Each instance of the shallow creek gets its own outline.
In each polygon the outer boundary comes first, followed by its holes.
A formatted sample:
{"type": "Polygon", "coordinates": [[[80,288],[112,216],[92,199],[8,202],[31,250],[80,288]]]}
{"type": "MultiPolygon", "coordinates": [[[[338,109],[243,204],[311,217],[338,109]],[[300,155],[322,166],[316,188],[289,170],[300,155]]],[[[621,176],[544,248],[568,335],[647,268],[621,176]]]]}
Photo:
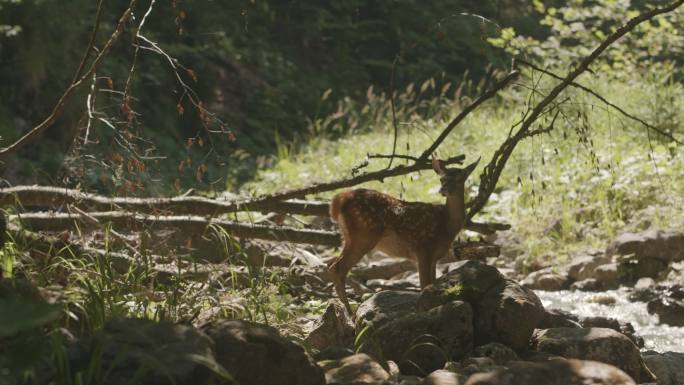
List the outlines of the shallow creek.
{"type": "Polygon", "coordinates": [[[672,351],[677,352],[684,352],[684,327],[674,327],[658,323],[658,316],[648,314],[645,302],[632,302],[628,300],[629,291],[623,289],[598,292],[564,291],[551,292],[545,291],[535,291],[546,308],[564,310],[581,317],[596,316],[601,316],[614,318],[624,322],[630,322],[634,327],[638,335],[644,338],[645,345],[643,350],[654,350],[660,352],[672,351]],[[612,302],[609,297],[614,298],[614,304],[603,304],[612,302]]]}

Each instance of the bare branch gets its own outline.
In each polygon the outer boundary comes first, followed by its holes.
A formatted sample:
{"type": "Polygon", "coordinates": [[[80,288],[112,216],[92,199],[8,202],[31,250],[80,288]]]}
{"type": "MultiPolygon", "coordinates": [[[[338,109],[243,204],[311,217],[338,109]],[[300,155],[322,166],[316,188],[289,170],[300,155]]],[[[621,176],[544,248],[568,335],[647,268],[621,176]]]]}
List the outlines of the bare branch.
{"type": "MultiPolygon", "coordinates": [[[[624,116],[639,123],[676,143],[680,145],[684,145],[684,142],[677,139],[671,134],[666,132],[659,128],[627,112],[620,107],[609,101],[604,97],[596,92],[585,86],[576,82],[571,82],[570,85],[580,89],[590,94],[598,99],[605,104],[616,110],[624,116]]],[[[563,78],[549,70],[545,69],[523,60],[517,60],[518,63],[531,68],[561,81],[563,78]]]]}
{"type": "Polygon", "coordinates": [[[0,160],[5,159],[11,155],[15,154],[18,150],[39,137],[45,130],[53,125],[63,112],[67,101],[83,82],[93,74],[99,66],[102,60],[108,53],[123,31],[124,25],[130,18],[138,0],[131,0],[128,7],[121,16],[114,31],[105,45],[93,61],[87,71],[75,82],[70,85],[58,100],[51,113],[47,118],[24,135],[11,145],[0,150],[0,160]]]}
{"type": "Polygon", "coordinates": [[[66,230],[93,231],[98,231],[102,229],[102,225],[110,224],[115,228],[131,231],[139,231],[147,229],[162,230],[176,230],[179,240],[203,235],[206,231],[207,227],[212,226],[222,229],[233,236],[240,238],[251,238],[298,243],[315,244],[334,246],[340,245],[341,241],[339,233],[321,230],[299,229],[290,227],[240,223],[226,220],[210,219],[198,216],[163,216],[125,212],[111,211],[109,212],[92,212],[87,215],[67,213],[29,213],[8,216],[10,221],[17,220],[34,231],[62,231],[66,230]]]}

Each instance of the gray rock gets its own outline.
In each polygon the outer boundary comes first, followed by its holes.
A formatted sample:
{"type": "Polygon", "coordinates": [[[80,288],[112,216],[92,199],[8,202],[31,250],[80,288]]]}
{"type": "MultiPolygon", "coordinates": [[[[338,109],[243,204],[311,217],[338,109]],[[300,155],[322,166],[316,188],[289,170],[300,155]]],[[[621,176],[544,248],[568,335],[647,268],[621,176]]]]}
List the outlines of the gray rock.
{"type": "Polygon", "coordinates": [[[643,358],[647,366],[656,376],[658,385],[684,385],[684,353],[667,352],[662,354],[653,352],[648,352],[644,354],[643,358]]]}
{"type": "MultiPolygon", "coordinates": [[[[381,365],[366,354],[361,353],[346,357],[339,360],[328,361],[321,363],[322,367],[325,372],[325,380],[327,384],[350,385],[380,385],[390,379],[390,375],[381,365]]],[[[279,384],[300,384],[297,382],[288,382],[284,381],[279,384]]]]}
{"type": "Polygon", "coordinates": [[[485,345],[479,346],[474,349],[472,355],[474,357],[486,357],[491,359],[495,363],[499,365],[504,365],[510,361],[514,361],[518,360],[518,355],[509,347],[505,345],[497,343],[490,343],[485,345]]]}
{"type": "Polygon", "coordinates": [[[521,286],[535,290],[556,291],[564,289],[569,285],[568,275],[560,274],[553,269],[555,268],[546,268],[531,273],[521,282],[521,286]]]}
{"type": "Polygon", "coordinates": [[[361,304],[356,311],[356,327],[357,333],[366,326],[371,325],[376,329],[393,320],[415,313],[416,305],[420,294],[412,291],[399,291],[390,290],[377,293],[361,304]]]}
{"type": "Polygon", "coordinates": [[[574,281],[581,281],[590,278],[595,278],[593,269],[603,264],[610,263],[611,259],[610,257],[600,252],[589,252],[585,254],[575,257],[566,267],[568,277],[574,281]]]}
{"type": "Polygon", "coordinates": [[[612,329],[625,335],[638,347],[644,347],[644,339],[636,335],[636,332],[632,324],[628,322],[622,322],[616,319],[598,316],[586,317],[579,320],[581,327],[586,328],[607,328],[612,329]]]}
{"type": "Polygon", "coordinates": [[[89,370],[93,357],[97,357],[99,367],[107,369],[108,373],[102,380],[102,384],[119,384],[123,383],[142,384],[194,383],[199,384],[208,383],[212,375],[208,368],[200,362],[200,358],[208,363],[214,362],[211,339],[191,326],[175,324],[167,321],[157,322],[141,319],[114,318],[107,323],[104,328],[93,335],[80,341],[70,352],[70,369],[75,373],[79,371],[85,372],[89,370]]]}
{"type": "Polygon", "coordinates": [[[465,380],[464,376],[458,374],[444,369],[440,369],[435,371],[431,373],[422,381],[421,385],[459,385],[464,384],[465,380]]]}
{"type": "Polygon", "coordinates": [[[448,362],[444,369],[460,374],[466,379],[474,374],[479,373],[494,371],[502,368],[502,366],[497,365],[490,357],[471,357],[459,362],[448,362]]]}
{"type": "Polygon", "coordinates": [[[361,350],[372,356],[397,362],[403,374],[407,374],[424,376],[429,373],[444,366],[447,357],[463,357],[472,350],[473,333],[472,324],[472,309],[467,302],[454,301],[432,309],[427,312],[394,312],[397,316],[387,319],[378,315],[393,313],[382,309],[363,312],[364,317],[359,319],[360,327],[357,327],[357,339],[363,342],[361,350]]]}
{"type": "Polygon", "coordinates": [[[664,230],[653,229],[638,233],[623,233],[613,240],[607,249],[608,254],[630,255],[633,254],[639,259],[643,257],[651,257],[660,259],[667,262],[684,260],[684,233],[680,230],[664,230]]]}
{"type": "Polygon", "coordinates": [[[463,261],[462,265],[441,277],[434,284],[427,287],[422,291],[416,306],[420,312],[451,301],[466,301],[472,305],[475,337],[475,343],[480,345],[492,342],[500,342],[517,350],[527,348],[532,332],[544,315],[544,310],[540,300],[531,290],[522,287],[514,281],[505,279],[496,268],[474,261],[463,261]]]}
{"type": "Polygon", "coordinates": [[[549,310],[545,310],[544,316],[538,325],[538,329],[546,329],[566,327],[573,328],[580,328],[579,319],[575,316],[568,312],[562,310],[556,309],[549,310]]]}
{"type": "Polygon", "coordinates": [[[520,240],[519,240],[514,232],[510,230],[504,231],[498,231],[488,237],[491,242],[496,245],[500,247],[500,254],[504,257],[512,259],[524,253],[526,249],[520,240]]]}
{"type": "Polygon", "coordinates": [[[673,326],[684,326],[684,298],[660,297],[648,302],[647,307],[648,312],[652,314],[657,314],[661,323],[673,326]]]}
{"type": "Polygon", "coordinates": [[[450,271],[437,279],[435,283],[427,287],[421,292],[420,297],[416,306],[420,310],[427,310],[453,300],[461,300],[469,302],[472,304],[479,302],[485,294],[493,288],[501,286],[505,283],[505,278],[495,267],[487,265],[477,261],[466,260],[452,264],[450,271]]]}
{"type": "Polygon", "coordinates": [[[475,339],[477,343],[498,342],[505,344],[516,350],[526,349],[533,331],[544,316],[544,309],[540,300],[531,290],[521,287],[515,281],[507,280],[502,286],[491,289],[484,296],[475,309],[475,339]]]}
{"type": "Polygon", "coordinates": [[[362,281],[366,281],[374,279],[389,279],[406,271],[415,270],[416,268],[415,262],[408,259],[400,258],[385,258],[380,260],[371,262],[368,266],[358,266],[352,273],[356,278],[362,281]]]}
{"type": "Polygon", "coordinates": [[[323,315],[315,322],[311,331],[305,340],[308,345],[317,350],[322,350],[329,347],[336,346],[344,347],[350,345],[354,337],[354,325],[347,314],[343,304],[338,299],[332,299],[329,303],[323,315]]]}
{"type": "Polygon", "coordinates": [[[619,256],[618,258],[620,282],[627,284],[632,284],[641,278],[647,277],[650,278],[656,278],[667,269],[668,262],[655,257],[637,257],[633,255],[629,255],[627,256],[619,256]]]}
{"type": "Polygon", "coordinates": [[[617,288],[619,285],[619,265],[616,263],[610,263],[608,264],[604,264],[597,266],[594,270],[594,278],[601,283],[601,287],[604,289],[613,288],[617,288]]]}
{"type": "Polygon", "coordinates": [[[618,368],[599,362],[575,360],[571,359],[532,363],[530,362],[519,362],[507,369],[503,369],[489,373],[476,374],[470,378],[465,385],[583,385],[595,384],[608,385],[636,385],[633,379],[618,368]]]}
{"type": "Polygon", "coordinates": [[[593,278],[590,278],[575,282],[570,286],[570,290],[587,291],[597,291],[602,289],[601,283],[597,279],[593,278]]]}
{"type": "Polygon", "coordinates": [[[320,385],[325,384],[324,372],[314,363],[301,346],[281,336],[277,330],[269,326],[240,320],[220,320],[204,326],[203,330],[213,341],[213,347],[216,360],[222,366],[242,385],[277,385],[281,384],[320,385]]]}
{"type": "Polygon", "coordinates": [[[610,364],[619,368],[639,382],[648,382],[656,380],[645,365],[636,346],[628,337],[614,330],[606,328],[557,328],[553,329],[538,330],[533,338],[534,342],[534,348],[538,351],[554,354],[568,358],[575,358],[585,360],[593,360],[610,364]]]}

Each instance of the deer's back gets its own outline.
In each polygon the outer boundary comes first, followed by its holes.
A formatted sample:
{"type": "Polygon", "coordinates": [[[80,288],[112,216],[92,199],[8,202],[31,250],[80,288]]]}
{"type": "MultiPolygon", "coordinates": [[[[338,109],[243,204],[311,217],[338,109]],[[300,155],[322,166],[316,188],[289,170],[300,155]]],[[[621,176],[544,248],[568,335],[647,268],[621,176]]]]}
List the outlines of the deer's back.
{"type": "MultiPolygon", "coordinates": [[[[335,196],[331,213],[343,218],[342,225],[351,226],[353,231],[365,231],[370,234],[383,235],[384,240],[383,244],[401,244],[400,247],[409,246],[413,248],[430,247],[446,238],[447,243],[451,241],[449,234],[445,234],[447,216],[444,206],[420,202],[407,202],[374,190],[362,189],[357,189],[341,193],[335,196]]],[[[346,238],[346,232],[342,231],[346,238]]],[[[334,215],[333,219],[337,219],[334,215]]]]}

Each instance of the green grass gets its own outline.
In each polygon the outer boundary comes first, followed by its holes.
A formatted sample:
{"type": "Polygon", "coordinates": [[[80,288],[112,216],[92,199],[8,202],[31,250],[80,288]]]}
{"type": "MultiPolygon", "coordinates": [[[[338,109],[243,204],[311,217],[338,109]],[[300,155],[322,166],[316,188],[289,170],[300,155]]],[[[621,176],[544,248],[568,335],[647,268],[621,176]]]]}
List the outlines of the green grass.
{"type": "MultiPolygon", "coordinates": [[[[651,227],[681,227],[684,223],[683,198],[684,150],[647,131],[641,124],[626,118],[590,95],[570,88],[561,96],[569,97],[552,133],[526,140],[518,146],[504,171],[497,188],[480,219],[510,222],[514,236],[522,241],[523,261],[564,261],[570,253],[587,248],[604,248],[617,233],[630,230],[635,231],[651,227]]],[[[350,114],[351,131],[336,140],[319,134],[297,148],[282,148],[273,168],[261,171],[247,188],[256,193],[267,193],[350,176],[350,170],[362,162],[368,153],[391,153],[393,130],[386,97],[369,94],[367,115],[350,114]],[[371,116],[377,109],[385,112],[371,116]]],[[[665,129],[684,134],[684,90],[681,84],[671,81],[668,73],[638,74],[629,79],[587,74],[580,79],[583,83],[629,112],[665,129]]],[[[502,93],[499,99],[490,101],[469,116],[440,147],[437,155],[443,158],[466,153],[468,162],[482,155],[482,161],[473,175],[478,175],[508,133],[512,124],[522,117],[532,80],[528,78],[502,93]]],[[[411,89],[400,96],[398,153],[416,156],[431,143],[467,100],[444,97],[431,100],[427,108],[414,102],[417,91],[411,89]]],[[[410,200],[440,202],[440,197],[434,192],[439,180],[430,170],[415,174],[363,185],[410,200]]],[[[387,164],[387,160],[371,159],[367,170],[381,169],[387,164]]],[[[477,193],[478,177],[471,177],[467,190],[472,197],[477,193]]],[[[554,84],[542,78],[536,89],[543,92],[554,84]]],[[[540,97],[536,94],[531,97],[531,105],[540,97]]],[[[345,116],[339,116],[337,125],[344,121],[345,116]]],[[[334,192],[319,197],[329,198],[334,192]]]]}

